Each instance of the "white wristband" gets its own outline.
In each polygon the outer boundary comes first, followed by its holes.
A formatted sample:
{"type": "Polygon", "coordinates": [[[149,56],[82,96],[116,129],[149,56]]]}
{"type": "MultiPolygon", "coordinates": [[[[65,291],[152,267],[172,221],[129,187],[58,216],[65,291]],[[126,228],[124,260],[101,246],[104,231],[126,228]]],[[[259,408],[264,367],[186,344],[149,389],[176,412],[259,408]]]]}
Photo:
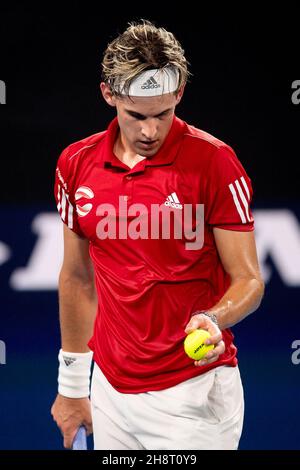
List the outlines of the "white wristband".
{"type": "Polygon", "coordinates": [[[93,353],[92,351],[85,353],[79,353],[67,352],[60,349],[58,357],[59,361],[58,386],[58,393],[66,397],[73,398],[81,398],[88,397],[90,393],[89,389],[91,365],[93,353]]]}

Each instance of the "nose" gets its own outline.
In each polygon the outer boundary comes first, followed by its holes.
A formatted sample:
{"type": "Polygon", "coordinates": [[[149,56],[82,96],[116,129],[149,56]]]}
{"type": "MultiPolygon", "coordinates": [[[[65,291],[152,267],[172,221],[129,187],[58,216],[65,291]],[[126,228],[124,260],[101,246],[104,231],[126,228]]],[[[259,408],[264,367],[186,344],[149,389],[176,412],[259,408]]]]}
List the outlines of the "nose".
{"type": "Polygon", "coordinates": [[[156,139],[158,135],[158,124],[156,119],[147,119],[143,121],[142,122],[142,127],[141,131],[144,138],[149,141],[156,140],[156,139]]]}

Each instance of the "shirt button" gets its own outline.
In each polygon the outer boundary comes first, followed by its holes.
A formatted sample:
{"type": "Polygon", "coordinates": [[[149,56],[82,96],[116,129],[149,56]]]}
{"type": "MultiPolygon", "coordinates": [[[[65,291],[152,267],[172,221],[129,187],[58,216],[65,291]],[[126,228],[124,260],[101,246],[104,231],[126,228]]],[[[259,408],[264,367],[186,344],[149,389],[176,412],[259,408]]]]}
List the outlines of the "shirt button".
{"type": "Polygon", "coordinates": [[[124,200],[127,201],[129,200],[129,196],[128,195],[124,195],[124,200]]]}
{"type": "Polygon", "coordinates": [[[133,177],[129,175],[127,176],[126,177],[127,180],[131,180],[132,178],[133,177]]]}

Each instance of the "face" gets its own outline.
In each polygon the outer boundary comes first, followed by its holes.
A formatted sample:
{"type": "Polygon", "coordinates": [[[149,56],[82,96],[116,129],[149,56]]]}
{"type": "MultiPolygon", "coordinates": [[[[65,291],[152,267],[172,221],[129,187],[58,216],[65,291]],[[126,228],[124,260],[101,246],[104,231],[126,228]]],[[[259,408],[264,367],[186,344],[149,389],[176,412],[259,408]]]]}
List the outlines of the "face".
{"type": "Polygon", "coordinates": [[[163,143],[171,127],[175,109],[183,94],[183,90],[176,95],[172,94],[165,94],[160,96],[150,97],[125,97],[119,98],[112,95],[108,86],[101,82],[101,89],[104,99],[112,106],[116,107],[122,143],[127,151],[147,157],[156,154],[163,143]]]}

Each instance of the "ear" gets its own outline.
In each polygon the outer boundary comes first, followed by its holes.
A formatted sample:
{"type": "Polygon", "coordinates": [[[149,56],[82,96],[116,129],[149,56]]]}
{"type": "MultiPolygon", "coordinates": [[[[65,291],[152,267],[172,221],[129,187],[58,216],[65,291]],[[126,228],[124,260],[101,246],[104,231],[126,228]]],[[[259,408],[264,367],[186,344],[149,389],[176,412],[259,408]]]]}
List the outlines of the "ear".
{"type": "Polygon", "coordinates": [[[179,103],[181,100],[184,92],[185,86],[184,84],[179,90],[176,96],[176,105],[179,104],[179,103]]]}
{"type": "Polygon", "coordinates": [[[111,106],[115,107],[116,105],[116,99],[114,95],[113,95],[109,86],[109,85],[104,82],[101,82],[100,85],[100,89],[103,97],[106,102],[111,106]]]}

